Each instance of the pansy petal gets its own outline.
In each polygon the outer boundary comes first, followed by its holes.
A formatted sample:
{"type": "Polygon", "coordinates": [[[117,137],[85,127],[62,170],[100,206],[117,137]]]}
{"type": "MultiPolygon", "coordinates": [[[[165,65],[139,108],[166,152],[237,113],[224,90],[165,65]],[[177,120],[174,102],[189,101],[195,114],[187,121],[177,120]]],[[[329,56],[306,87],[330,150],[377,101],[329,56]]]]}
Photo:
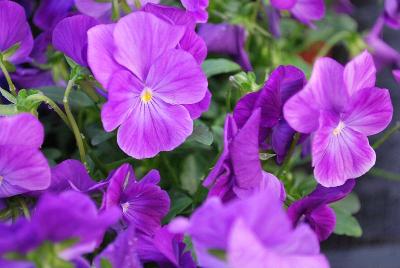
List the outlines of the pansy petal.
{"type": "Polygon", "coordinates": [[[121,66],[114,60],[113,56],[115,48],[114,46],[113,39],[109,37],[111,37],[113,33],[115,25],[113,24],[109,24],[107,25],[103,24],[91,28],[88,32],[88,63],[97,81],[99,81],[102,86],[107,89],[110,80],[114,73],[120,70],[121,66]]]}
{"type": "Polygon", "coordinates": [[[152,169],[154,170],[150,170],[140,181],[140,183],[145,183],[158,184],[160,181],[160,174],[158,170],[152,169]]]}
{"type": "Polygon", "coordinates": [[[75,4],[78,10],[82,13],[95,18],[99,18],[103,16],[109,11],[112,9],[112,3],[110,2],[98,2],[95,0],[75,0],[75,4]]]}
{"type": "Polygon", "coordinates": [[[180,48],[190,53],[196,60],[198,64],[201,64],[205,59],[207,55],[207,47],[204,40],[193,30],[192,30],[187,29],[182,39],[179,44],[180,48]]]}
{"type": "Polygon", "coordinates": [[[117,139],[120,147],[124,152],[133,157],[139,159],[154,157],[161,151],[168,151],[172,150],[181,144],[193,132],[193,123],[188,112],[183,106],[177,105],[171,105],[154,98],[152,101],[146,104],[141,102],[137,103],[131,114],[121,126],[119,130],[117,139]]]}
{"type": "Polygon", "coordinates": [[[369,144],[368,139],[365,135],[352,129],[351,127],[347,127],[336,117],[329,113],[322,114],[323,126],[316,132],[313,140],[312,149],[314,172],[316,180],[322,185],[326,187],[333,187],[343,185],[349,178],[357,178],[365,174],[375,164],[376,156],[374,151],[369,144]]]}
{"type": "Polygon", "coordinates": [[[315,20],[319,20],[323,18],[325,14],[325,5],[323,0],[297,0],[297,1],[295,5],[290,11],[296,19],[297,19],[301,22],[308,25],[313,21],[315,20]]]}
{"type": "Polygon", "coordinates": [[[119,20],[115,28],[113,36],[116,47],[115,59],[122,65],[129,69],[141,80],[145,80],[153,62],[167,51],[176,47],[183,36],[185,28],[181,26],[173,26],[152,14],[139,11],[126,16],[119,20]]]}
{"type": "Polygon", "coordinates": [[[186,8],[186,10],[190,11],[196,19],[196,21],[202,23],[207,22],[208,18],[208,14],[207,10],[206,10],[209,4],[209,0],[181,0],[182,5],[186,8]]]}
{"type": "Polygon", "coordinates": [[[88,43],[87,31],[99,23],[93,18],[88,16],[82,15],[78,15],[70,17],[64,19],[58,23],[53,31],[53,45],[56,49],[61,51],[77,63],[82,66],[87,66],[87,41],[88,43]]]}
{"type": "Polygon", "coordinates": [[[212,96],[210,91],[208,90],[207,89],[205,97],[199,102],[197,103],[185,105],[184,106],[188,111],[190,115],[193,120],[198,119],[204,112],[208,111],[211,101],[212,96]]]}
{"type": "Polygon", "coordinates": [[[143,11],[151,13],[164,20],[170,23],[171,24],[178,25],[182,25],[191,30],[195,30],[196,22],[194,18],[191,13],[187,11],[177,7],[160,5],[156,4],[148,3],[142,9],[143,11]]]}
{"type": "Polygon", "coordinates": [[[286,10],[290,9],[296,4],[296,0],[271,0],[271,5],[277,9],[281,9],[286,10]]]}
{"type": "Polygon", "coordinates": [[[39,2],[40,4],[35,13],[33,20],[36,26],[43,30],[52,30],[59,21],[67,16],[74,4],[74,0],[65,0],[61,1],[57,0],[44,0],[39,2]]]}
{"type": "Polygon", "coordinates": [[[336,217],[335,213],[332,208],[326,205],[324,205],[312,211],[310,215],[307,217],[307,221],[310,225],[311,227],[317,235],[319,241],[323,241],[327,239],[333,232],[336,224],[336,217]]]}
{"type": "Polygon", "coordinates": [[[130,73],[126,71],[120,71],[114,74],[109,86],[108,102],[102,107],[101,116],[103,126],[106,131],[112,131],[124,122],[129,115],[133,108],[135,103],[139,101],[140,93],[143,88],[142,83],[134,76],[130,73]]]}
{"type": "Polygon", "coordinates": [[[164,101],[170,104],[193,104],[202,100],[205,96],[208,86],[207,78],[201,68],[194,59],[192,55],[182,50],[177,50],[173,49],[166,52],[154,62],[149,71],[146,81],[146,86],[150,88],[154,93],[154,95],[160,98],[164,101]]]}
{"type": "Polygon", "coordinates": [[[272,137],[272,147],[277,156],[277,164],[281,164],[285,158],[288,151],[292,142],[294,135],[296,133],[289,125],[286,121],[282,120],[273,128],[272,137]]]}
{"type": "Polygon", "coordinates": [[[356,57],[345,66],[344,73],[344,79],[350,96],[354,94],[359,90],[367,88],[374,87],[376,80],[376,70],[373,58],[371,54],[367,51],[365,51],[356,57]]]}
{"type": "Polygon", "coordinates": [[[392,120],[393,108],[389,92],[387,89],[373,88],[365,88],[357,91],[351,98],[348,109],[344,116],[343,121],[354,130],[362,133],[368,136],[376,134],[380,132],[386,128],[392,120]]]}
{"type": "Polygon", "coordinates": [[[41,123],[36,117],[31,114],[27,113],[17,115],[8,117],[0,117],[0,145],[19,145],[32,148],[38,148],[42,145],[44,138],[44,129],[41,123]]]}

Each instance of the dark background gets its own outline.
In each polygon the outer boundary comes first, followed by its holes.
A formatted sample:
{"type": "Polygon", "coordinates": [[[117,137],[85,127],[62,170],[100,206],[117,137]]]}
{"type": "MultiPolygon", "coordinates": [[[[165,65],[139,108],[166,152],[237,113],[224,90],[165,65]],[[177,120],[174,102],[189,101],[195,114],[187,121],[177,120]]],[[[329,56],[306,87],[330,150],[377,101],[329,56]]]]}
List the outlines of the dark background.
{"type": "MultiPolygon", "coordinates": [[[[375,177],[369,174],[357,180],[356,190],[361,202],[361,210],[356,216],[363,229],[363,237],[354,239],[346,237],[333,236],[321,246],[331,262],[331,268],[400,268],[400,135],[399,131],[377,150],[377,167],[399,175],[398,181],[375,177]]],[[[371,28],[381,11],[382,1],[374,0],[352,0],[356,8],[353,14],[359,24],[359,31],[364,32],[371,28]]],[[[394,80],[389,69],[384,69],[379,72],[377,86],[390,89],[394,108],[394,114],[392,125],[400,119],[399,113],[400,101],[400,87],[394,80]]],[[[400,52],[400,31],[391,30],[386,27],[384,33],[384,40],[400,52]]]]}

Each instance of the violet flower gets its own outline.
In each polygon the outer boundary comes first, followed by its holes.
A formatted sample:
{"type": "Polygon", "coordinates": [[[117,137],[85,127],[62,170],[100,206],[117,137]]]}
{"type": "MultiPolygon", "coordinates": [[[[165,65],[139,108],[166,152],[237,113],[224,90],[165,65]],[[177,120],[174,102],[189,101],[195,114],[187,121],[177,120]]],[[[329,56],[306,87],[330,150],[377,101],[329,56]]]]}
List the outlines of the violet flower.
{"type": "Polygon", "coordinates": [[[320,268],[329,267],[327,260],[320,252],[319,243],[315,233],[305,224],[300,224],[294,229],[282,206],[282,202],[272,193],[268,191],[263,191],[243,200],[236,200],[224,205],[217,197],[209,199],[193,213],[190,219],[178,218],[171,223],[169,229],[173,232],[183,232],[190,235],[198,261],[200,267],[220,268],[231,267],[235,268],[248,267],[297,267],[320,268]]]}
{"type": "Polygon", "coordinates": [[[6,60],[14,64],[18,64],[29,60],[28,57],[33,47],[33,38],[30,27],[27,21],[25,14],[24,8],[18,4],[14,2],[10,1],[0,1],[0,53],[3,53],[18,43],[19,47],[13,54],[9,56],[6,60]]]}
{"type": "Polygon", "coordinates": [[[323,18],[325,14],[325,5],[323,0],[271,0],[271,6],[281,11],[289,11],[292,16],[299,21],[307,25],[312,26],[314,21],[319,20],[323,18]]]}
{"type": "Polygon", "coordinates": [[[285,200],[285,191],[281,182],[273,175],[262,170],[259,154],[259,145],[258,140],[259,134],[260,116],[261,112],[258,108],[253,113],[240,130],[235,121],[231,115],[228,115],[225,122],[224,137],[224,149],[213,169],[203,183],[205,187],[210,188],[209,197],[214,196],[218,196],[225,202],[229,201],[237,197],[243,198],[263,189],[267,188],[282,200],[285,200]]]}
{"type": "Polygon", "coordinates": [[[332,233],[336,224],[336,217],[333,209],[328,206],[330,204],[338,201],[346,197],[351,192],[355,185],[355,180],[347,180],[344,185],[336,187],[328,188],[318,185],[314,191],[305,197],[291,204],[288,209],[288,214],[295,227],[299,223],[303,222],[307,223],[314,231],[317,235],[320,241],[326,240],[332,233]]]}
{"type": "Polygon", "coordinates": [[[393,70],[392,72],[393,76],[397,82],[398,83],[400,84],[400,71],[398,68],[397,70],[393,70]]]}
{"type": "Polygon", "coordinates": [[[67,240],[77,239],[77,243],[59,253],[61,257],[66,260],[72,260],[84,254],[92,251],[99,245],[102,240],[104,233],[110,225],[115,224],[120,215],[116,208],[110,209],[104,212],[98,213],[96,206],[89,197],[81,193],[70,191],[58,195],[48,194],[43,195],[40,199],[32,213],[32,217],[29,222],[24,218],[19,218],[13,225],[0,224],[0,233],[2,234],[0,240],[0,254],[15,252],[22,254],[26,254],[30,251],[40,246],[43,242],[48,241],[54,243],[60,243],[67,240]]]}
{"type": "Polygon", "coordinates": [[[47,31],[51,31],[56,25],[59,21],[68,16],[68,15],[74,4],[74,0],[41,0],[39,6],[35,13],[33,20],[34,24],[42,30],[47,31]]]}
{"type": "Polygon", "coordinates": [[[39,151],[44,139],[44,131],[43,127],[36,117],[30,114],[26,113],[8,117],[0,117],[0,198],[12,196],[32,191],[44,190],[50,186],[50,170],[46,157],[39,151]]]}
{"type": "Polygon", "coordinates": [[[208,18],[208,14],[207,10],[206,10],[209,4],[209,0],[181,0],[182,5],[186,8],[186,10],[190,12],[196,20],[198,22],[203,23],[207,22],[208,18]]]}
{"type": "Polygon", "coordinates": [[[53,45],[56,49],[61,51],[77,63],[82,66],[87,67],[87,44],[88,42],[87,31],[99,23],[93,18],[88,16],[82,15],[78,15],[74,16],[65,18],[58,23],[55,27],[53,31],[52,40],[53,45]]]}
{"type": "Polygon", "coordinates": [[[162,218],[169,212],[170,202],[168,194],[157,185],[160,180],[160,176],[157,170],[150,171],[144,178],[139,181],[137,181],[132,167],[128,164],[124,164],[111,174],[109,181],[109,185],[104,196],[103,205],[104,209],[112,208],[116,206],[120,208],[125,223],[135,226],[136,229],[146,233],[151,234],[160,226],[162,218]]]}
{"type": "Polygon", "coordinates": [[[388,89],[375,88],[376,72],[372,56],[366,51],[348,63],[345,67],[330,58],[322,58],[316,61],[310,81],[304,89],[287,101],[284,107],[284,117],[292,128],[299,132],[313,134],[312,147],[312,163],[314,167],[314,176],[319,183],[326,187],[333,187],[343,185],[348,179],[357,178],[363,175],[375,164],[376,156],[368,141],[368,136],[377,134],[387,127],[392,118],[393,109],[388,89]]]}
{"type": "Polygon", "coordinates": [[[398,0],[385,0],[384,11],[383,15],[386,25],[394,29],[400,29],[400,1],[398,0]]]}
{"type": "Polygon", "coordinates": [[[194,104],[203,100],[206,95],[208,82],[205,75],[200,66],[191,54],[177,47],[185,32],[185,27],[170,24],[149,13],[138,11],[122,18],[115,24],[96,26],[89,30],[88,63],[96,79],[108,90],[108,102],[103,106],[101,114],[103,125],[106,131],[111,131],[119,127],[117,138],[120,148],[129,155],[138,159],[154,157],[161,151],[170,151],[180,145],[193,132],[193,122],[188,110],[184,105],[194,104]]]}
{"type": "Polygon", "coordinates": [[[306,82],[305,74],[299,69],[293,66],[280,66],[272,72],[262,89],[256,92],[250,93],[241,98],[238,102],[234,110],[234,119],[240,129],[243,126],[254,111],[259,108],[261,109],[261,114],[259,140],[261,147],[266,147],[266,143],[267,137],[271,136],[271,142],[272,148],[277,155],[277,162],[282,163],[292,142],[293,136],[296,132],[287,123],[283,117],[283,106],[287,100],[302,89],[306,82]]]}
{"type": "Polygon", "coordinates": [[[246,39],[246,31],[242,26],[223,23],[221,24],[203,24],[198,27],[198,33],[204,40],[206,44],[209,53],[225,54],[232,57],[245,71],[250,71],[253,69],[246,51],[244,47],[246,39]]]}

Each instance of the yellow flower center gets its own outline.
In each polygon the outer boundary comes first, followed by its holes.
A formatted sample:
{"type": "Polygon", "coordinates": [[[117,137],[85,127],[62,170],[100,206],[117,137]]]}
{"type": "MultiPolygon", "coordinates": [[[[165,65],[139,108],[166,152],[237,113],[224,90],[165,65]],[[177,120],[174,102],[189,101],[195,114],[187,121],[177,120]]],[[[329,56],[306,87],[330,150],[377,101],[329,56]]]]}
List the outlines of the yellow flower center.
{"type": "Polygon", "coordinates": [[[333,134],[336,136],[340,135],[343,129],[345,128],[345,124],[341,121],[340,121],[337,127],[333,130],[333,134]]]}
{"type": "Polygon", "coordinates": [[[142,102],[147,103],[151,101],[153,96],[151,89],[147,88],[144,88],[144,89],[141,94],[141,98],[142,102]]]}

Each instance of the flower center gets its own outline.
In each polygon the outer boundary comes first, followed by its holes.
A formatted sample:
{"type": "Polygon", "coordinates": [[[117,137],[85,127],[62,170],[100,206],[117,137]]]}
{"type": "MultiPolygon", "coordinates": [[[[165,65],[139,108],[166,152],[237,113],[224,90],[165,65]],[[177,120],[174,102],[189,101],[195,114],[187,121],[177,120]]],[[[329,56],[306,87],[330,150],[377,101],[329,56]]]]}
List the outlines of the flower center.
{"type": "Polygon", "coordinates": [[[130,205],[129,202],[126,202],[122,204],[121,205],[123,213],[126,213],[129,208],[130,205]]]}
{"type": "Polygon", "coordinates": [[[345,127],[345,126],[344,122],[340,121],[337,127],[333,130],[333,134],[336,136],[340,135],[342,131],[345,127]]]}
{"type": "Polygon", "coordinates": [[[146,87],[146,89],[145,87],[141,94],[141,98],[142,102],[147,103],[151,101],[153,96],[151,89],[146,87]]]}

